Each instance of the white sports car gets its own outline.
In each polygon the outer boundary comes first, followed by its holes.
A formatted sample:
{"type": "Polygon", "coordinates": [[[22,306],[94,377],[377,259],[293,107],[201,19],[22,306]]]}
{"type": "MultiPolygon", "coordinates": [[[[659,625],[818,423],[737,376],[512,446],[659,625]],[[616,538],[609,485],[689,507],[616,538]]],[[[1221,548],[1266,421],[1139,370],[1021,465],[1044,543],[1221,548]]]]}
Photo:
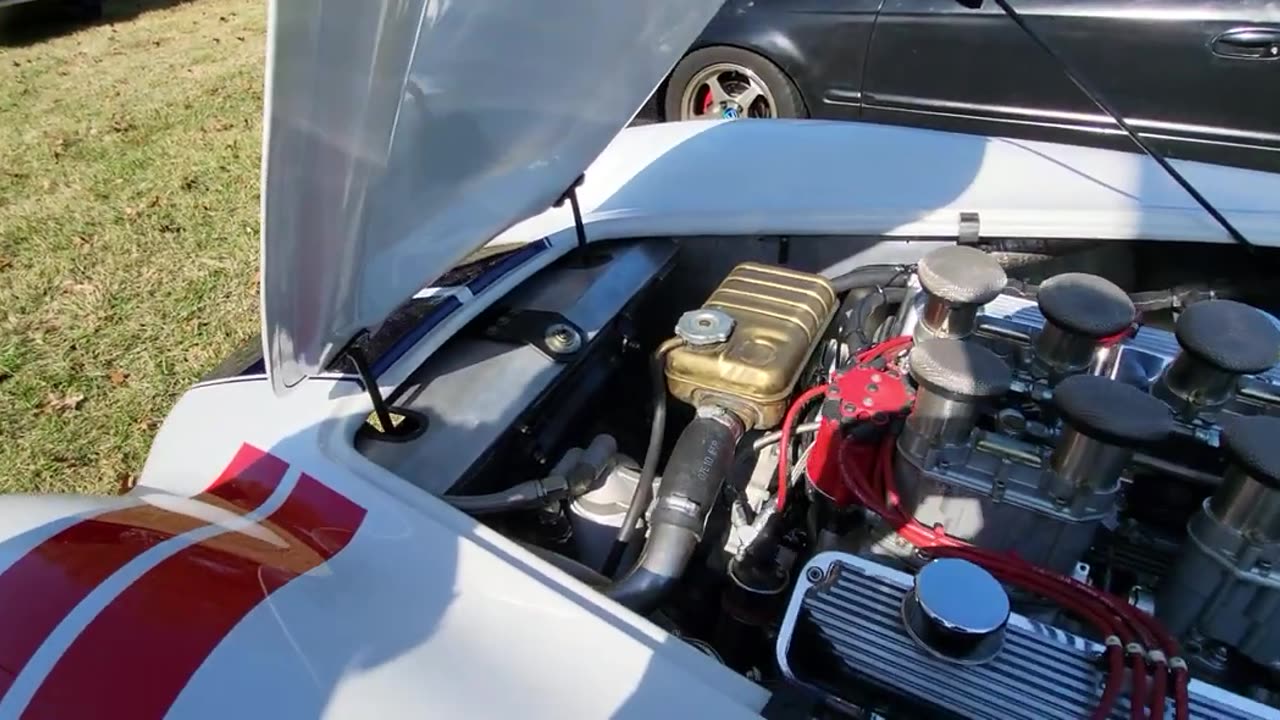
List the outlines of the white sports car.
{"type": "Polygon", "coordinates": [[[1278,718],[1280,653],[1280,375],[1273,264],[1280,241],[1280,177],[1093,149],[848,123],[748,121],[622,128],[716,10],[719,0],[625,2],[390,0],[339,3],[271,2],[263,170],[262,337],[182,396],[160,430],[137,487],[123,497],[0,497],[0,718],[532,718],[659,717],[1278,718]]]}

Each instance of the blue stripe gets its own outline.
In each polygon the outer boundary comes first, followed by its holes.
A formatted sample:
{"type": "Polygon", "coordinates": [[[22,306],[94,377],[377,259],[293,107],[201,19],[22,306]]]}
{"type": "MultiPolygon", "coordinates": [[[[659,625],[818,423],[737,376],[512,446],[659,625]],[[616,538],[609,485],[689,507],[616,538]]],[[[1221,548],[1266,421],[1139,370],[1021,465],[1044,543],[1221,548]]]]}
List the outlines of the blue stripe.
{"type": "MultiPolygon", "coordinates": [[[[373,362],[371,370],[375,377],[379,376],[393,365],[415,345],[454,311],[461,307],[462,303],[454,296],[450,296],[423,318],[421,322],[399,339],[395,343],[389,350],[373,362]]],[[[551,247],[550,238],[544,238],[538,241],[532,242],[511,253],[464,286],[474,295],[479,294],[532,258],[551,247]]]]}
{"type": "Polygon", "coordinates": [[[404,335],[400,337],[390,349],[378,358],[372,365],[371,371],[375,377],[380,375],[387,370],[425,336],[453,312],[463,305],[456,297],[448,297],[423,318],[421,322],[404,335]]]}
{"type": "Polygon", "coordinates": [[[475,295],[479,294],[510,272],[550,247],[550,242],[548,237],[538,241],[530,243],[508,255],[485,272],[468,283],[466,287],[475,295]]]}

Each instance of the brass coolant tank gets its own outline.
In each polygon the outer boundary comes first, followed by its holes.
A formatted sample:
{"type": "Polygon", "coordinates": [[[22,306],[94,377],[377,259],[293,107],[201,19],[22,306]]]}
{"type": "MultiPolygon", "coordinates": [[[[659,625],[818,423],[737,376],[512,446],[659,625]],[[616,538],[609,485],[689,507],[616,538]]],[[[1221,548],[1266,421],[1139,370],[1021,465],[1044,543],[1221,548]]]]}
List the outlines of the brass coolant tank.
{"type": "Polygon", "coordinates": [[[727,408],[740,415],[748,428],[767,429],[779,425],[785,413],[787,403],[805,363],[819,342],[839,303],[831,283],[820,276],[757,263],[743,263],[734,268],[699,310],[688,312],[681,319],[675,331],[686,343],[670,352],[666,359],[666,374],[670,392],[678,399],[695,406],[714,404],[727,408]]]}

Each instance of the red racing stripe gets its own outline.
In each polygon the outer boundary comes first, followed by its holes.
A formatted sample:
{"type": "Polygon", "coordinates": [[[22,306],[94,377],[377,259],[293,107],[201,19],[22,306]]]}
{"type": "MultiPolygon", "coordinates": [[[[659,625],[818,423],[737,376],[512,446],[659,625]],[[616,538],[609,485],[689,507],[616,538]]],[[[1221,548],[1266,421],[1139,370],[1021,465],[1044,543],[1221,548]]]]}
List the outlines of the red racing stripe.
{"type": "MultiPolygon", "coordinates": [[[[147,504],[107,512],[71,525],[38,545],[0,574],[0,697],[4,696],[32,656],[67,614],[104,580],[154,545],[207,523],[203,520],[171,512],[147,504]]],[[[199,499],[243,515],[256,508],[276,490],[288,466],[284,461],[244,444],[228,466],[199,499]]]]}
{"type": "Polygon", "coordinates": [[[364,520],[365,509],[304,474],[282,506],[261,524],[275,534],[283,542],[271,543],[240,533],[225,533],[177,552],[154,567],[116,597],[82,632],[52,669],[21,717],[25,718],[66,718],[90,715],[101,720],[162,718],[209,654],[248,613],[279,588],[333,557],[345,547],[364,520]]]}

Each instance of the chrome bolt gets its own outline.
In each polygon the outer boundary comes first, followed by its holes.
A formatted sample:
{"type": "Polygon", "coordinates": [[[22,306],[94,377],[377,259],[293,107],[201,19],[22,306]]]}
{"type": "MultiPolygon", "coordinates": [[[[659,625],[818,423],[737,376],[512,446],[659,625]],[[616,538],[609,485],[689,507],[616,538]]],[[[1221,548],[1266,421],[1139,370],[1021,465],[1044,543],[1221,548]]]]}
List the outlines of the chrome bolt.
{"type": "Polygon", "coordinates": [[[575,329],[563,323],[557,323],[548,327],[544,338],[548,349],[552,352],[559,355],[575,353],[582,345],[581,337],[575,329]]]}

